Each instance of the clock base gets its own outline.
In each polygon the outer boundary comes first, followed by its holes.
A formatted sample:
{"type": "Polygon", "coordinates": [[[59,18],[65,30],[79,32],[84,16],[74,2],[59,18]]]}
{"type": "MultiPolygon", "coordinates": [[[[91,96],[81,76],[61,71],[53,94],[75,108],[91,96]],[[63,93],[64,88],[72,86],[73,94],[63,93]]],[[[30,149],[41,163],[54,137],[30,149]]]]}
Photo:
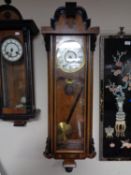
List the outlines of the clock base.
{"type": "Polygon", "coordinates": [[[0,115],[0,119],[7,121],[12,121],[10,120],[14,121],[14,126],[25,126],[27,122],[27,120],[38,117],[40,113],[40,109],[36,109],[34,110],[29,113],[24,114],[26,113],[17,113],[19,114],[15,113],[16,114],[12,113],[7,113],[11,111],[11,110],[6,111],[6,114],[0,115]]]}
{"type": "Polygon", "coordinates": [[[25,126],[27,122],[26,120],[17,120],[19,121],[14,121],[14,126],[25,126]]]}

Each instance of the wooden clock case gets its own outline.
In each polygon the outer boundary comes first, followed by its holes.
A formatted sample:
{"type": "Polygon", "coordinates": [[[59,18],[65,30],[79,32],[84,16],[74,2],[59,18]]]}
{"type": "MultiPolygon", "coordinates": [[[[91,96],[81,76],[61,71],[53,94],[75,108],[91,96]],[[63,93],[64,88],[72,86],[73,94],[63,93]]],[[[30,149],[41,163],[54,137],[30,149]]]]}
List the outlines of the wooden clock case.
{"type": "MultiPolygon", "coordinates": [[[[14,6],[10,5],[11,1],[7,0],[5,0],[6,4],[0,6],[0,49],[1,47],[0,64],[1,67],[0,72],[0,118],[4,120],[13,120],[15,125],[19,126],[25,125],[27,120],[33,117],[35,117],[39,110],[36,110],[35,106],[34,91],[33,61],[32,52],[32,40],[39,32],[39,31],[36,25],[33,20],[25,20],[23,19],[21,13],[14,6]],[[21,57],[19,61],[14,62],[10,62],[6,60],[2,54],[2,52],[4,52],[9,55],[6,51],[2,51],[2,45],[4,41],[4,40],[9,39],[11,43],[12,42],[12,38],[18,41],[20,44],[22,48],[23,52],[21,57]],[[19,101],[21,100],[22,102],[19,101]],[[25,104],[20,104],[23,103],[25,104]]],[[[13,49],[8,47],[10,47],[7,41],[7,50],[12,49],[13,53],[13,49]]]]}

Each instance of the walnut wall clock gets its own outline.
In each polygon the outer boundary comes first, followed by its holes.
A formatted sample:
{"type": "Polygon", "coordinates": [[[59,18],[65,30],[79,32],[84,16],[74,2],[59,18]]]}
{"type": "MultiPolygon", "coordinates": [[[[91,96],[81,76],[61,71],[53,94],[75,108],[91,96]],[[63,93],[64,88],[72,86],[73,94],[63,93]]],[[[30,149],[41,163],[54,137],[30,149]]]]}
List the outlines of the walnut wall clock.
{"type": "Polygon", "coordinates": [[[111,159],[120,160],[124,160],[131,159],[131,120],[130,116],[131,112],[131,35],[124,35],[122,30],[119,35],[115,35],[111,36],[109,35],[101,37],[101,77],[101,133],[101,142],[100,140],[101,146],[101,151],[100,158],[106,160],[113,160],[111,159]]]}
{"type": "Polygon", "coordinates": [[[31,20],[23,20],[20,13],[14,6],[10,5],[11,1],[9,0],[5,0],[5,5],[0,5],[0,117],[5,120],[14,120],[16,125],[24,125],[27,119],[34,117],[36,115],[37,111],[35,107],[34,93],[33,74],[33,68],[32,45],[32,41],[33,37],[37,35],[39,31],[35,23],[31,20]]]}
{"type": "Polygon", "coordinates": [[[45,39],[45,43],[48,59],[48,79],[49,97],[48,101],[49,107],[49,129],[46,149],[44,153],[47,158],[64,159],[64,163],[63,164],[66,171],[70,172],[76,166],[75,159],[83,159],[87,157],[92,157],[95,153],[93,146],[92,135],[92,93],[93,83],[92,85],[93,77],[93,53],[95,46],[96,37],[99,32],[99,27],[90,27],[90,20],[87,16],[85,9],[81,7],[77,6],[75,2],[68,2],[65,7],[59,7],[55,12],[54,17],[51,21],[51,27],[42,27],[42,33],[45,39]]]}

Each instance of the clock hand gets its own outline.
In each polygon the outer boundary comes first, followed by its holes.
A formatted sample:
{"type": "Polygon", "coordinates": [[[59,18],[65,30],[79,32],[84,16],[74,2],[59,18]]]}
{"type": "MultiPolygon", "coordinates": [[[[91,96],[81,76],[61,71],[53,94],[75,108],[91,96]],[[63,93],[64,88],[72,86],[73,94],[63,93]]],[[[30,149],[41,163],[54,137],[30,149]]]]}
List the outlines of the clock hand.
{"type": "Polygon", "coordinates": [[[12,57],[13,49],[12,47],[10,50],[10,52],[8,52],[9,57],[12,57]]]}

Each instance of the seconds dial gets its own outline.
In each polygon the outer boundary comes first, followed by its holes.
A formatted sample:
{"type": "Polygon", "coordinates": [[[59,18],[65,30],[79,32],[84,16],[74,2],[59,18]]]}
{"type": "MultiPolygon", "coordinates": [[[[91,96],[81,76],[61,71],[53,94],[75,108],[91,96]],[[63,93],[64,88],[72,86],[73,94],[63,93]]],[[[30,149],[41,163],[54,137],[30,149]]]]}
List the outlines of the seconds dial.
{"type": "Polygon", "coordinates": [[[1,51],[4,58],[9,61],[14,62],[20,59],[23,53],[23,48],[20,42],[16,39],[12,38],[7,38],[9,39],[4,40],[2,44],[1,51]]]}

